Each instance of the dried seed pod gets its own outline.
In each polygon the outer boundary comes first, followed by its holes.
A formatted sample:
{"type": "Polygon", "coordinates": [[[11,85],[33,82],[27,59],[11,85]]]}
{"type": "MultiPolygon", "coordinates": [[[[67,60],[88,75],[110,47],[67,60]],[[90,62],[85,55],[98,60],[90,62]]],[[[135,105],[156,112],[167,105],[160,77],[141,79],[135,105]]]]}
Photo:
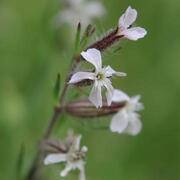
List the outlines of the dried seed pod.
{"type": "Polygon", "coordinates": [[[77,100],[79,101],[70,102],[65,108],[66,112],[73,116],[83,118],[91,118],[105,116],[116,113],[117,112],[126,105],[126,102],[114,103],[111,104],[111,106],[108,106],[106,102],[107,101],[103,101],[103,105],[102,108],[97,109],[89,100],[77,100]]]}

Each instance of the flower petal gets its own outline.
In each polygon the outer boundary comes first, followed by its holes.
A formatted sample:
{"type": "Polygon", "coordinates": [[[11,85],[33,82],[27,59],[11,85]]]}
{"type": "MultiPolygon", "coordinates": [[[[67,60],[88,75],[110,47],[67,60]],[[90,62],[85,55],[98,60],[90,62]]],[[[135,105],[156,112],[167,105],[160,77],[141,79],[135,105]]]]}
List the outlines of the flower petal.
{"type": "Polygon", "coordinates": [[[110,106],[112,102],[113,93],[114,89],[112,85],[111,86],[111,82],[107,77],[103,82],[103,84],[107,90],[106,93],[107,102],[108,106],[110,106]]]}
{"type": "Polygon", "coordinates": [[[85,53],[84,50],[81,54],[84,59],[95,66],[96,70],[97,70],[101,69],[102,65],[102,60],[100,51],[96,49],[92,48],[93,49],[88,49],[85,53]]]}
{"type": "Polygon", "coordinates": [[[90,80],[94,80],[95,78],[95,74],[90,72],[78,72],[74,74],[73,75],[70,80],[70,81],[68,82],[72,84],[77,83],[83,80],[89,79],[90,80]]]}
{"type": "Polygon", "coordinates": [[[135,20],[136,20],[137,16],[137,11],[134,9],[133,9],[129,6],[123,15],[120,17],[119,22],[119,28],[123,30],[123,29],[127,29],[130,25],[132,25],[135,20]]]}
{"type": "Polygon", "coordinates": [[[129,116],[129,123],[126,129],[125,128],[125,133],[132,135],[134,135],[134,136],[138,134],[141,130],[142,128],[142,124],[139,118],[139,115],[135,113],[131,113],[129,116]]]}
{"type": "Polygon", "coordinates": [[[75,12],[72,11],[68,9],[61,11],[54,17],[54,18],[53,22],[56,27],[58,27],[65,23],[69,23],[76,22],[77,20],[77,18],[75,12]]]}
{"type": "MultiPolygon", "coordinates": [[[[60,176],[64,177],[68,175],[68,173],[72,170],[76,170],[76,169],[80,170],[80,176],[83,176],[81,178],[85,178],[84,164],[85,164],[83,160],[78,160],[80,161],[73,161],[75,162],[71,161],[73,162],[69,161],[66,165],[65,168],[60,174],[60,176]]],[[[83,180],[85,179],[81,179],[83,180]]]]}
{"type": "Polygon", "coordinates": [[[68,175],[68,174],[73,168],[72,164],[68,163],[67,163],[64,170],[62,172],[61,170],[60,176],[64,177],[68,175]]]}
{"type": "Polygon", "coordinates": [[[81,167],[79,167],[80,172],[79,175],[79,180],[85,180],[86,179],[85,175],[84,162],[81,167]]]}
{"type": "Polygon", "coordinates": [[[121,34],[123,34],[127,39],[136,41],[137,40],[144,37],[147,33],[147,32],[144,28],[138,27],[134,27],[123,31],[121,34]]]}
{"type": "Polygon", "coordinates": [[[88,2],[84,8],[84,11],[87,13],[85,14],[91,17],[99,17],[105,14],[105,10],[101,3],[99,2],[94,1],[92,2],[88,2]]]}
{"type": "Polygon", "coordinates": [[[86,153],[88,151],[88,147],[87,146],[83,146],[81,149],[82,152],[86,153]]]}
{"type": "Polygon", "coordinates": [[[133,110],[135,111],[139,111],[144,109],[144,107],[142,103],[140,102],[139,101],[141,97],[140,95],[136,95],[138,96],[131,97],[129,102],[130,106],[133,106],[133,110]]]}
{"type": "Polygon", "coordinates": [[[126,128],[127,128],[128,124],[128,116],[125,110],[121,110],[121,111],[114,115],[110,124],[110,129],[112,132],[123,133],[126,128]]]}
{"type": "Polygon", "coordinates": [[[97,108],[102,107],[102,100],[101,89],[101,85],[97,82],[95,80],[95,82],[90,94],[89,99],[96,107],[97,108]]]}
{"type": "Polygon", "coordinates": [[[114,102],[118,102],[129,101],[130,99],[130,97],[128,95],[121,91],[117,89],[115,89],[113,93],[112,101],[114,102]]]}
{"type": "Polygon", "coordinates": [[[75,138],[74,145],[75,149],[78,150],[80,149],[80,142],[82,137],[83,136],[79,135],[75,138]]]}
{"type": "Polygon", "coordinates": [[[66,154],[60,153],[62,154],[59,153],[57,154],[51,154],[47,156],[44,160],[44,163],[45,165],[57,163],[64,162],[68,159],[67,158],[66,154]]]}
{"type": "Polygon", "coordinates": [[[83,0],[66,0],[65,2],[72,8],[78,7],[82,5],[83,4],[83,0]]]}
{"type": "Polygon", "coordinates": [[[104,68],[106,78],[107,77],[112,77],[110,76],[115,75],[121,77],[126,76],[126,73],[121,72],[117,72],[109,66],[108,66],[104,68]]]}
{"type": "Polygon", "coordinates": [[[124,77],[128,75],[127,74],[123,72],[115,72],[113,75],[120,77],[124,77]]]}

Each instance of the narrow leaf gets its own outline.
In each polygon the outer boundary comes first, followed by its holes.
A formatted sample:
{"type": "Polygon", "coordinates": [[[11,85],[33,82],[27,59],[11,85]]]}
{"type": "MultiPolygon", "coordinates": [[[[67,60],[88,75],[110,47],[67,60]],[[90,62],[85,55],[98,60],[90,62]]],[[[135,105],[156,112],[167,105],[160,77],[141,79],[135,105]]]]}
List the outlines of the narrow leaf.
{"type": "Polygon", "coordinates": [[[80,43],[81,27],[81,25],[79,21],[77,28],[77,30],[75,40],[75,53],[78,51],[80,43]]]}
{"type": "Polygon", "coordinates": [[[95,32],[95,28],[92,28],[94,27],[90,24],[89,24],[86,29],[81,40],[81,44],[80,42],[81,46],[81,48],[84,49],[84,48],[87,44],[89,40],[89,39],[93,34],[95,32]]]}
{"type": "Polygon", "coordinates": [[[22,144],[19,152],[16,164],[16,171],[17,179],[21,179],[22,177],[22,173],[24,162],[25,152],[25,148],[24,144],[22,144]]]}
{"type": "Polygon", "coordinates": [[[57,76],[54,88],[54,97],[56,101],[59,97],[60,87],[61,81],[61,77],[59,72],[57,75],[57,76]]]}
{"type": "Polygon", "coordinates": [[[115,48],[113,52],[115,53],[119,52],[122,48],[122,46],[120,44],[119,46],[115,48]]]}

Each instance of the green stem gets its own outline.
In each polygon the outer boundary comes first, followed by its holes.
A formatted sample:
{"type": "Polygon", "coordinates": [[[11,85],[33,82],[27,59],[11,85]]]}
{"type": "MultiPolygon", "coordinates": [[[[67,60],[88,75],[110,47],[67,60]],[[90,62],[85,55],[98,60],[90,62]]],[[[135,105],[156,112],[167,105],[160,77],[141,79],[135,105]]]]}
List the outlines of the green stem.
{"type": "MultiPolygon", "coordinates": [[[[48,126],[47,127],[40,141],[40,143],[48,139],[52,132],[55,125],[58,120],[59,119],[60,119],[63,112],[63,107],[62,109],[64,103],[65,97],[68,90],[69,85],[68,82],[72,73],[77,66],[80,60],[80,57],[78,56],[77,55],[76,59],[72,58],[72,61],[70,65],[70,68],[67,74],[63,89],[60,96],[59,101],[59,107],[55,107],[53,113],[52,117],[49,120],[48,126]]],[[[44,157],[44,153],[42,149],[40,148],[38,148],[38,151],[31,166],[25,179],[30,180],[38,180],[40,175],[40,174],[39,170],[42,163],[42,161],[44,157]]]]}

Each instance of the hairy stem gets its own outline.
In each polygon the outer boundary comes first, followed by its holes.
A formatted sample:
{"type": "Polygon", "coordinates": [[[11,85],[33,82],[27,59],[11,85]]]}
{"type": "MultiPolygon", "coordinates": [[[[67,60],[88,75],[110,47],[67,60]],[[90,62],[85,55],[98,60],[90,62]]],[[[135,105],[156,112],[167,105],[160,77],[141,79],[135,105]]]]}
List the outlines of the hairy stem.
{"type": "MultiPolygon", "coordinates": [[[[63,106],[66,94],[68,90],[69,85],[68,82],[72,73],[76,67],[77,65],[80,61],[80,56],[76,56],[75,58],[72,58],[72,62],[71,62],[69,70],[67,74],[65,82],[59,100],[59,107],[55,107],[51,118],[50,117],[49,122],[47,128],[46,128],[44,133],[40,141],[40,143],[45,140],[47,140],[52,132],[54,127],[56,123],[60,117],[63,111],[63,106]]],[[[42,160],[44,156],[44,153],[42,149],[38,147],[38,151],[37,153],[26,177],[27,180],[38,180],[40,175],[39,171],[42,160]]]]}
{"type": "Polygon", "coordinates": [[[103,51],[112,45],[116,42],[120,40],[122,37],[123,39],[123,35],[119,36],[117,35],[118,29],[119,28],[117,28],[113,30],[107,35],[98,41],[90,45],[88,48],[94,48],[100,50],[98,51],[103,51]]]}

